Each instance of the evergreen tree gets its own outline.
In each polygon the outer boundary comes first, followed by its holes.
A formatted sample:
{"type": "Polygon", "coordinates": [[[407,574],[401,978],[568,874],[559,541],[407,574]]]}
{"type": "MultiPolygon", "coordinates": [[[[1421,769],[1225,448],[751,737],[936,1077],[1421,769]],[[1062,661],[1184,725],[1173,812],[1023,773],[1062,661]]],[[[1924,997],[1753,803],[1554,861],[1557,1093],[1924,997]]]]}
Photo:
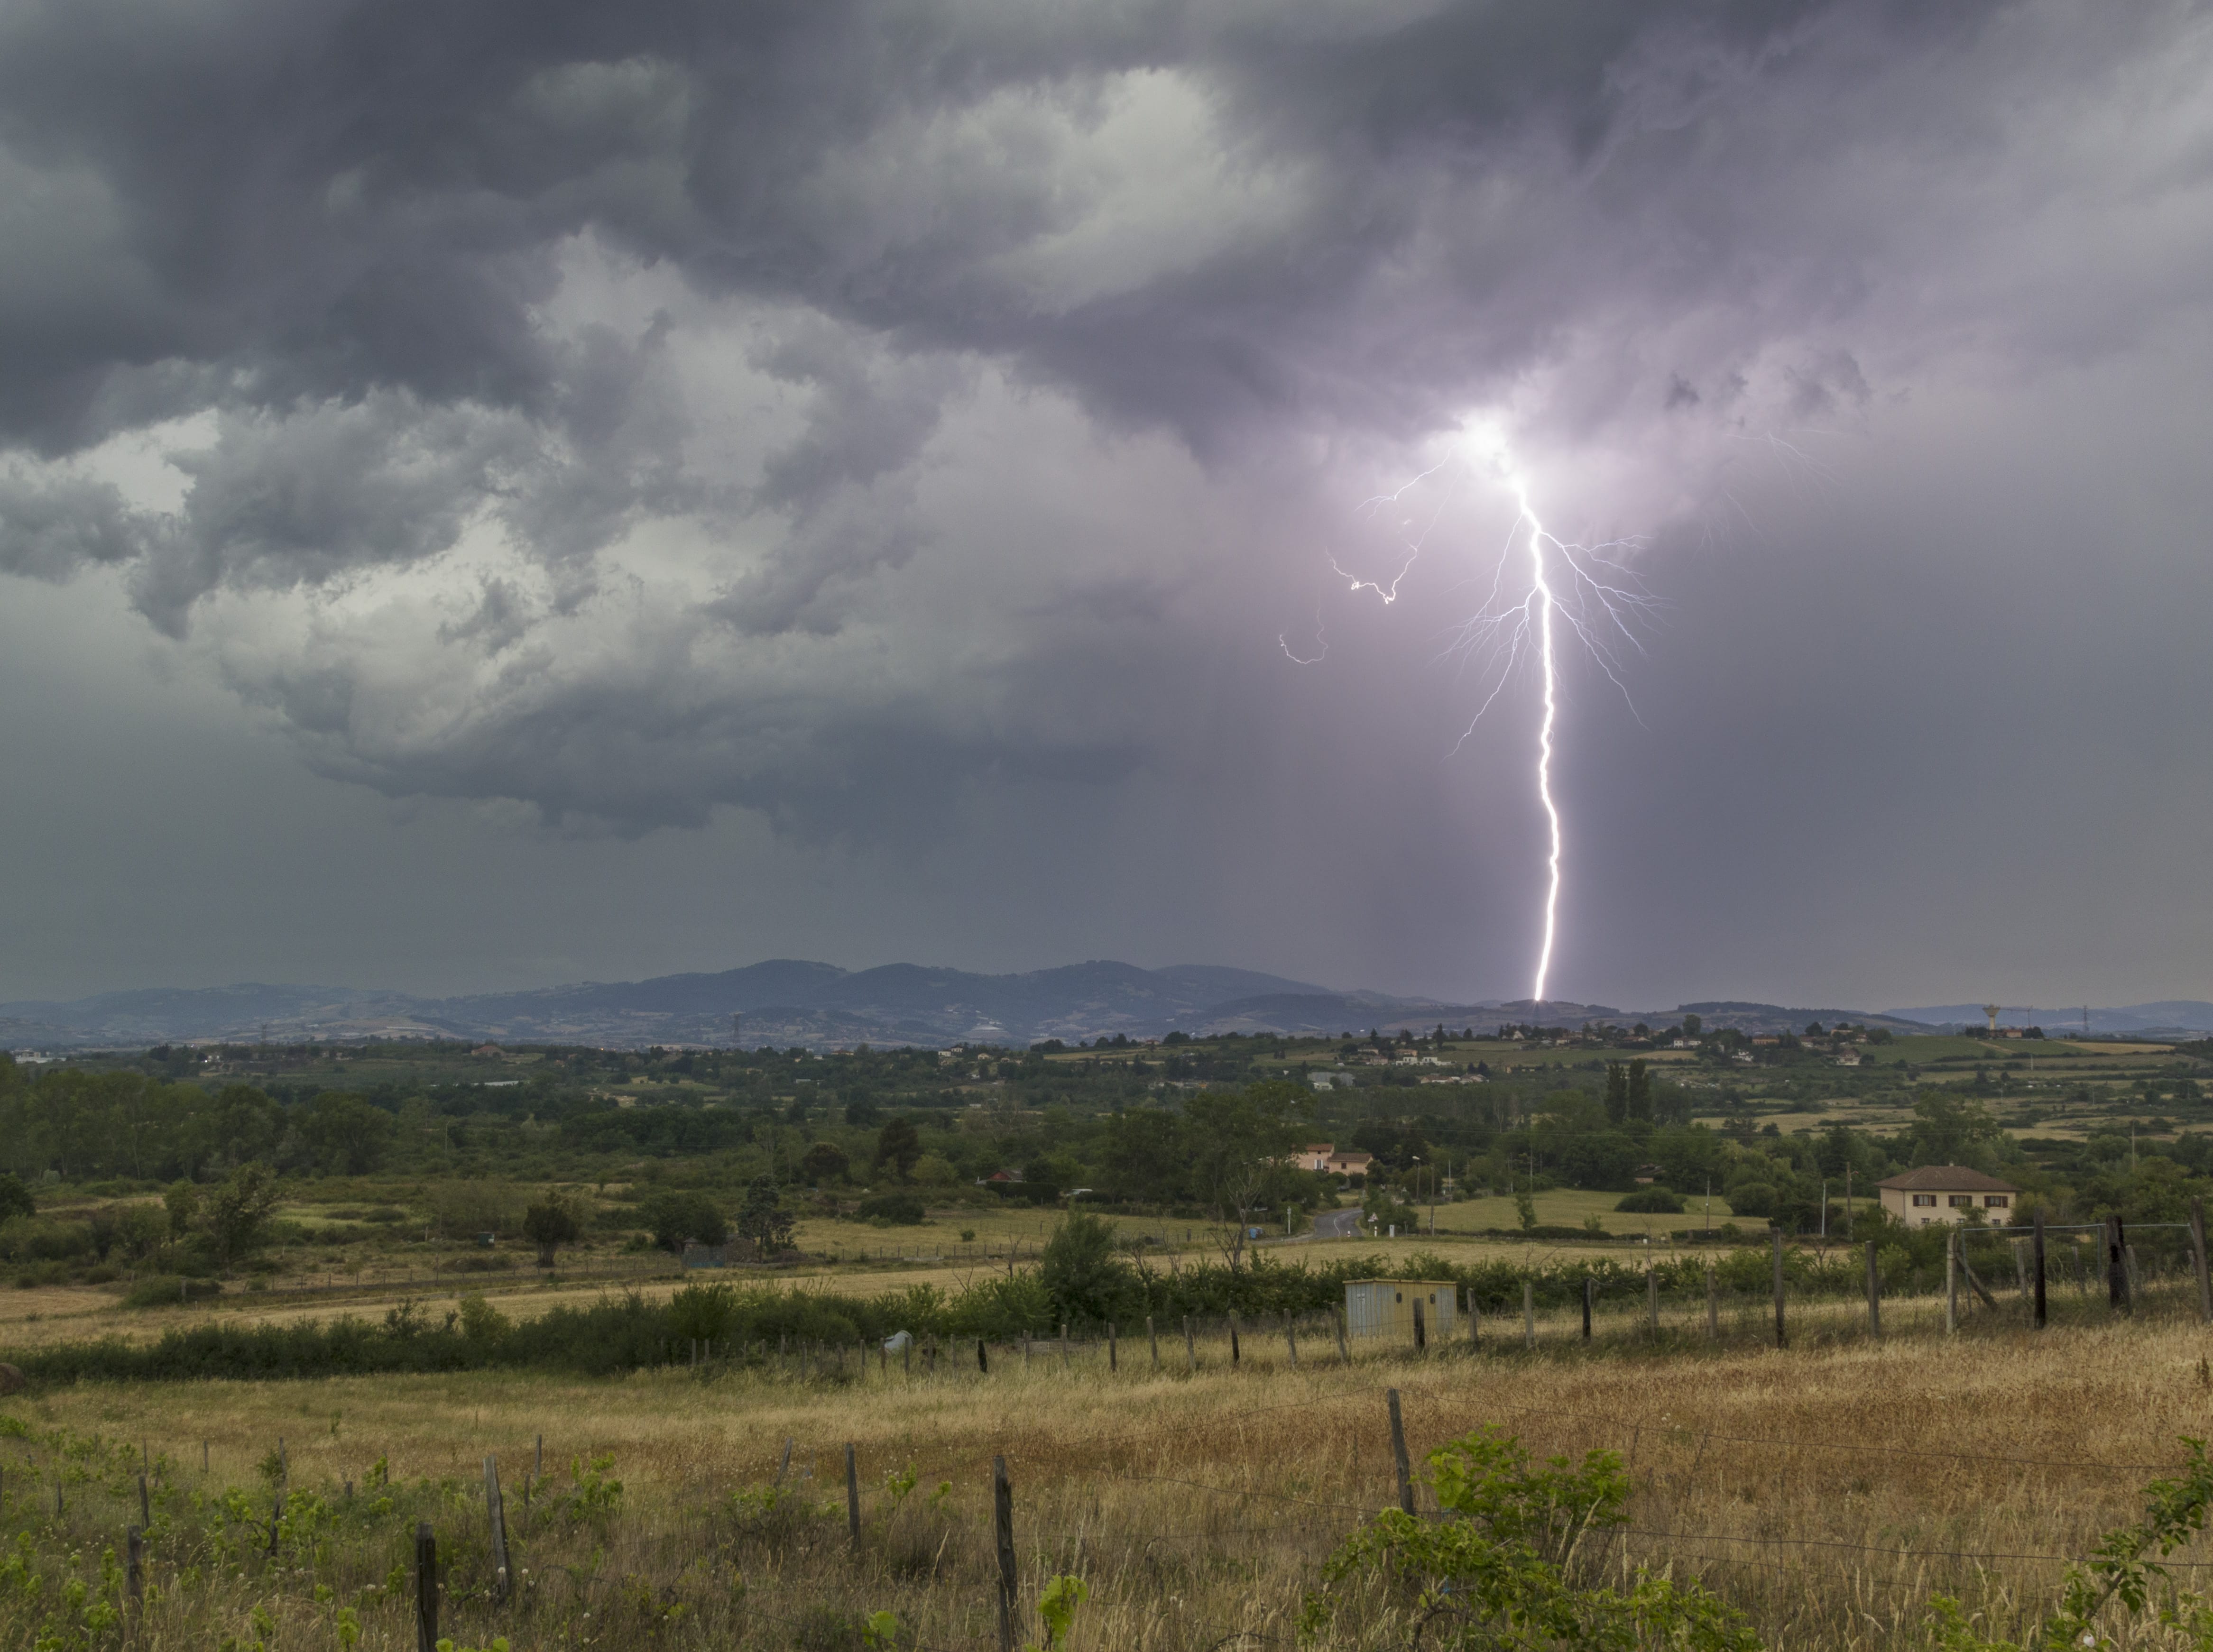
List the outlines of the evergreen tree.
{"type": "Polygon", "coordinates": [[[1652,1100],[1650,1080],[1647,1062],[1638,1058],[1628,1064],[1625,1100],[1626,1115],[1630,1120],[1650,1123],[1652,1117],[1652,1100]]]}
{"type": "Polygon", "coordinates": [[[1611,1061],[1606,1068],[1605,1109],[1609,1121],[1617,1126],[1624,1123],[1628,1116],[1629,1091],[1627,1076],[1623,1064],[1611,1061]]]}

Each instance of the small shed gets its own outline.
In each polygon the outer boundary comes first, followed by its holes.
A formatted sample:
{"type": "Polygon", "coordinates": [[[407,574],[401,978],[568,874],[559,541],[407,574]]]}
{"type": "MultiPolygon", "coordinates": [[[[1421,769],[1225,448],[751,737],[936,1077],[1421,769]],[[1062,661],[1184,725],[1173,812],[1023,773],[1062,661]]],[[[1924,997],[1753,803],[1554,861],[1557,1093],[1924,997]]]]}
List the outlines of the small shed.
{"type": "Polygon", "coordinates": [[[1434,1341],[1448,1338],[1459,1328],[1458,1289],[1452,1281],[1383,1280],[1347,1281],[1345,1284],[1346,1331],[1350,1337],[1381,1337],[1411,1344],[1415,1340],[1417,1315],[1422,1322],[1425,1340],[1434,1341]]]}

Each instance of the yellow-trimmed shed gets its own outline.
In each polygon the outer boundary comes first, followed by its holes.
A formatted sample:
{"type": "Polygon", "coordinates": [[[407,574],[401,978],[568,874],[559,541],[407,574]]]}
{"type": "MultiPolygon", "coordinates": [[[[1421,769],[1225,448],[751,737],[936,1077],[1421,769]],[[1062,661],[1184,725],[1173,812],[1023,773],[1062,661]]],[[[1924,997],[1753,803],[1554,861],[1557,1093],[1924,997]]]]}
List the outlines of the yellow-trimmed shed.
{"type": "Polygon", "coordinates": [[[1420,1317],[1425,1341],[1449,1338],[1459,1326],[1457,1288],[1452,1281],[1384,1280],[1346,1281],[1345,1289],[1346,1327],[1349,1337],[1380,1337],[1409,1344],[1415,1342],[1417,1315],[1420,1317]]]}

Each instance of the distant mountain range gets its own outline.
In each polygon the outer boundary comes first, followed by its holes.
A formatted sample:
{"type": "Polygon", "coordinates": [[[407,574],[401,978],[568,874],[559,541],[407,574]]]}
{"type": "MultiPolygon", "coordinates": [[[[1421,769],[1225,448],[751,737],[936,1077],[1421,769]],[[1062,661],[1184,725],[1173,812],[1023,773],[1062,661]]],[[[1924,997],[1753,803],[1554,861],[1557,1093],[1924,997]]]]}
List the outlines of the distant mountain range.
{"type": "MultiPolygon", "coordinates": [[[[635,983],[583,984],[521,992],[425,999],[391,991],[252,984],[211,989],[143,989],[70,1001],[0,1003],[0,1048],[54,1052],[186,1042],[436,1038],[643,1047],[649,1045],[811,1048],[987,1042],[1020,1045],[1056,1037],[1069,1044],[1123,1033],[1133,1039],[1235,1032],[1314,1034],[1521,1022],[1570,1026],[1593,1020],[1666,1026],[1695,1012],[1710,1026],[1769,1033],[1845,1020],[1904,1031],[1982,1021],[1979,1006],[1942,1006],[1876,1014],[1723,1000],[1641,1012],[1571,1002],[1489,1001],[1471,1004],[1329,988],[1235,967],[1191,965],[1150,970],[1106,960],[1003,976],[899,964],[854,972],[820,963],[778,959],[722,972],[671,975],[635,983]]],[[[2213,1004],[2178,1002],[2090,1011],[2094,1031],[2213,1030],[2213,1004]]],[[[2007,1011],[2058,1031],[2079,1023],[2081,1011],[2007,1011]]]]}

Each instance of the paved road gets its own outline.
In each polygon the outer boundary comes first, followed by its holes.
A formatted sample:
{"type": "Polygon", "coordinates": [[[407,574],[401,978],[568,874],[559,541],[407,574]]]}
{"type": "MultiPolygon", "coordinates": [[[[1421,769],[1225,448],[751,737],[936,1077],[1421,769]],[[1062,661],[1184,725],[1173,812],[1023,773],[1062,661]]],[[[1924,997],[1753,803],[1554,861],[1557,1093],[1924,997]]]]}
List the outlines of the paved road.
{"type": "Polygon", "coordinates": [[[1312,1226],[1312,1236],[1318,1239],[1342,1240],[1356,1234],[1362,1213],[1358,1208],[1318,1214],[1314,1218],[1312,1226]]]}

